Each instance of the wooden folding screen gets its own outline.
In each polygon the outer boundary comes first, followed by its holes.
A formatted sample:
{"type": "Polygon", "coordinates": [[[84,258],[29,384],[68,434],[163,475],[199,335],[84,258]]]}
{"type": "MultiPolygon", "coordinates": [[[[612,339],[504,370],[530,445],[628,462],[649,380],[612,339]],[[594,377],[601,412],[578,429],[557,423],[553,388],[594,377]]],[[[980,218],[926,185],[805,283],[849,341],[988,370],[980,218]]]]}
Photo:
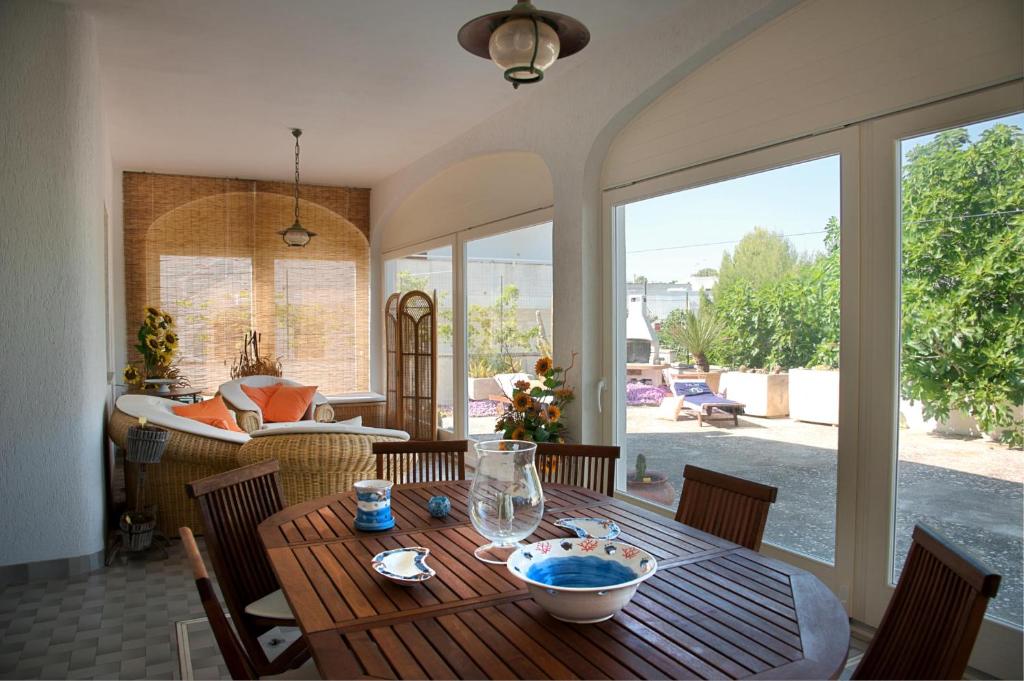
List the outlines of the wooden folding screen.
{"type": "Polygon", "coordinates": [[[398,360],[398,310],[401,294],[395,292],[387,299],[384,310],[384,316],[386,343],[386,424],[388,428],[400,429],[400,424],[398,404],[399,367],[398,360]]]}
{"type": "Polygon", "coordinates": [[[437,346],[436,301],[423,291],[411,291],[399,297],[396,293],[388,299],[385,309],[385,320],[388,364],[387,409],[391,427],[407,431],[414,440],[432,440],[436,438],[437,416],[437,388],[436,384],[437,346]]]}

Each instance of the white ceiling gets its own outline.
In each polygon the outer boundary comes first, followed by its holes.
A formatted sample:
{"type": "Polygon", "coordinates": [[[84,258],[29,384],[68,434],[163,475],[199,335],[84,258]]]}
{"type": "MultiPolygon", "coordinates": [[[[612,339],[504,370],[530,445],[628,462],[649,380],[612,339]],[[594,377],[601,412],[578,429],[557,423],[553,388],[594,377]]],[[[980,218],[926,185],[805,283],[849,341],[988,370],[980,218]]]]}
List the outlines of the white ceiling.
{"type": "MultiPolygon", "coordinates": [[[[478,15],[511,7],[513,0],[72,0],[97,18],[104,96],[115,166],[123,169],[263,179],[290,179],[293,165],[291,127],[303,127],[303,182],[371,186],[537,88],[552,88],[595,51],[588,49],[553,66],[544,82],[514,91],[495,65],[461,50],[455,36],[461,24],[478,15]]],[[[679,8],[680,0],[538,0],[539,7],[572,15],[590,27],[593,45],[614,39],[679,8]]]]}

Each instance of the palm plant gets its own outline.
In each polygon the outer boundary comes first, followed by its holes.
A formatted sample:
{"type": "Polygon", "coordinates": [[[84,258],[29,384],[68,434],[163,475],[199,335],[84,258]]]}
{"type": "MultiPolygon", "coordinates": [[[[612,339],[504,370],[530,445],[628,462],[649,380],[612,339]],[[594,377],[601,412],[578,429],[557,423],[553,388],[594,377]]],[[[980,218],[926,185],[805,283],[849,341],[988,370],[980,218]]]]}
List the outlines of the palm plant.
{"type": "Polygon", "coordinates": [[[696,313],[689,309],[680,315],[673,315],[662,325],[661,336],[671,344],[679,348],[684,348],[693,356],[695,364],[703,372],[709,371],[710,367],[707,357],[725,338],[726,327],[724,321],[718,317],[712,306],[704,302],[696,313]]]}

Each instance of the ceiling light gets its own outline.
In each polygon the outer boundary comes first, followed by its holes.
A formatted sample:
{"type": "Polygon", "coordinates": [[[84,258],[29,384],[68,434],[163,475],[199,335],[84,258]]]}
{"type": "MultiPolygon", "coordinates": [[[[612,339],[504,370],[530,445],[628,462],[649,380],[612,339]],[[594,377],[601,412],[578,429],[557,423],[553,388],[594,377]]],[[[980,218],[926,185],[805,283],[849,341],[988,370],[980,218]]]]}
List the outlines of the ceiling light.
{"type": "Polygon", "coordinates": [[[570,56],[581,50],[589,43],[590,32],[579,20],[557,13],[538,10],[527,0],[518,0],[516,5],[510,10],[480,16],[465,24],[458,32],[458,41],[463,48],[475,55],[490,59],[504,71],[504,77],[516,88],[523,83],[536,83],[543,79],[545,71],[559,58],[570,56]]]}
{"type": "Polygon", "coordinates": [[[294,222],[292,226],[279,232],[287,246],[292,247],[305,247],[316,234],[304,228],[301,224],[299,218],[299,191],[300,173],[299,169],[300,153],[299,139],[303,130],[295,128],[291,132],[295,139],[295,163],[294,186],[294,222]]]}

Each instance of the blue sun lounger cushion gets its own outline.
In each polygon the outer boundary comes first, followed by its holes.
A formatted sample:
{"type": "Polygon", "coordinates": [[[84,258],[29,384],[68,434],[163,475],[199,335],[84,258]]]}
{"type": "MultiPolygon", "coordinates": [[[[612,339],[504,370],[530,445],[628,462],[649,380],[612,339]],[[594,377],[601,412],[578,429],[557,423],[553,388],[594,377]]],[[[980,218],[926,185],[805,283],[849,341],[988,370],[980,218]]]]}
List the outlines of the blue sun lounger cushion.
{"type": "Polygon", "coordinates": [[[705,394],[714,394],[710,387],[705,382],[699,381],[677,381],[673,383],[673,393],[678,396],[693,396],[705,394]]]}

